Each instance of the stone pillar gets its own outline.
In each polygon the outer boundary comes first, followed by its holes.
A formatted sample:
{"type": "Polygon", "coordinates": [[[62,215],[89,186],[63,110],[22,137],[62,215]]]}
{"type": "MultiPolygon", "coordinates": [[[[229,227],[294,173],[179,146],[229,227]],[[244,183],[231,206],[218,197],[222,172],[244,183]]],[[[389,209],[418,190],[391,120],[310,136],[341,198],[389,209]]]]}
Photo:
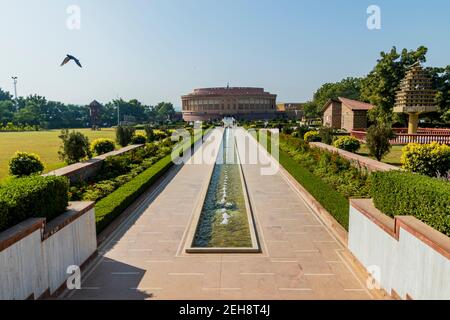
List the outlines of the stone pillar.
{"type": "Polygon", "coordinates": [[[408,130],[408,134],[415,134],[417,133],[419,118],[419,114],[417,113],[410,113],[409,116],[408,130]]]}

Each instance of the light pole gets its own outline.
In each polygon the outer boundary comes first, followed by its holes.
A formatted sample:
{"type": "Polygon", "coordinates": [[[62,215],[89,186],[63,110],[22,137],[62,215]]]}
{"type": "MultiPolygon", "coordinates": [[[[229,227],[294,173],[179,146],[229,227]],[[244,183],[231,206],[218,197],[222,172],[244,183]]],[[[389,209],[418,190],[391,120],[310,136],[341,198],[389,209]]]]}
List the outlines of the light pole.
{"type": "Polygon", "coordinates": [[[16,76],[12,76],[13,81],[14,85],[15,98],[17,102],[17,81],[18,77],[16,76]]]}

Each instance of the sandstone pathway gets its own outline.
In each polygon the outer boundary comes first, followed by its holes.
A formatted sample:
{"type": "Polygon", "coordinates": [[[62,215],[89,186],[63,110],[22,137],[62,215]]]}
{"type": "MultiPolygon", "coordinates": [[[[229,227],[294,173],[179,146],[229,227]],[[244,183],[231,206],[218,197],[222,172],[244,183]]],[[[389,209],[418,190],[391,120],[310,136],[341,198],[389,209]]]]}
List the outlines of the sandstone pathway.
{"type": "MultiPolygon", "coordinates": [[[[185,164],[172,178],[169,174],[166,182],[152,193],[99,249],[100,256],[92,262],[83,273],[82,289],[64,293],[62,298],[79,299],[371,299],[371,294],[342,255],[345,249],[304,202],[301,196],[279,172],[274,175],[260,175],[261,164],[244,164],[243,168],[247,182],[262,250],[262,254],[188,254],[184,252],[185,240],[194,210],[200,203],[200,192],[208,181],[213,164],[209,160],[207,164],[185,164]]],[[[210,159],[214,159],[219,146],[222,130],[214,130],[207,140],[206,153],[210,159]]],[[[240,153],[244,151],[243,138],[246,134],[244,130],[237,129],[237,143],[240,153]]],[[[270,161],[263,150],[258,149],[262,160],[270,161]]],[[[251,139],[247,139],[254,147],[261,148],[251,139]]]]}

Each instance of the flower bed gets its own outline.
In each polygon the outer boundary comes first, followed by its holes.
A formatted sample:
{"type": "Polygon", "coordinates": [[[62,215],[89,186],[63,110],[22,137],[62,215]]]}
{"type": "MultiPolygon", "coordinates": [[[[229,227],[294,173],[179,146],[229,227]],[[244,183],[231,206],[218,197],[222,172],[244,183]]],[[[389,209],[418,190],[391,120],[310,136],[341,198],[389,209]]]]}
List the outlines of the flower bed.
{"type": "MultiPolygon", "coordinates": [[[[202,139],[205,134],[210,130],[204,130],[200,136],[191,136],[190,143],[183,143],[173,148],[165,146],[165,142],[158,145],[159,151],[157,155],[161,156],[158,161],[154,162],[159,156],[148,157],[148,161],[144,160],[139,167],[139,170],[148,165],[150,165],[140,173],[136,170],[129,174],[134,177],[125,179],[124,175],[119,175],[115,179],[127,181],[104,197],[96,203],[96,220],[97,234],[102,231],[118,216],[166,172],[173,166],[172,154],[181,154],[194,145],[197,141],[202,139]]],[[[113,161],[123,161],[123,159],[117,159],[113,161]]],[[[151,148],[147,144],[146,149],[151,148]]],[[[148,150],[146,152],[153,153],[148,150]]]]}
{"type": "MultiPolygon", "coordinates": [[[[357,168],[353,166],[351,162],[341,157],[337,154],[315,148],[311,148],[309,144],[297,138],[284,134],[280,134],[279,147],[279,161],[282,166],[315,198],[344,228],[348,229],[349,205],[348,198],[353,197],[365,198],[370,196],[370,174],[363,168],[357,168]]],[[[260,132],[260,137],[264,138],[264,133],[260,132]]]]}
{"type": "Polygon", "coordinates": [[[108,158],[103,162],[101,171],[90,181],[75,184],[70,187],[70,197],[71,201],[98,201],[110,194],[123,185],[127,183],[149,168],[170,153],[173,142],[168,138],[157,144],[147,144],[142,148],[134,150],[122,155],[114,156],[108,158]]]}

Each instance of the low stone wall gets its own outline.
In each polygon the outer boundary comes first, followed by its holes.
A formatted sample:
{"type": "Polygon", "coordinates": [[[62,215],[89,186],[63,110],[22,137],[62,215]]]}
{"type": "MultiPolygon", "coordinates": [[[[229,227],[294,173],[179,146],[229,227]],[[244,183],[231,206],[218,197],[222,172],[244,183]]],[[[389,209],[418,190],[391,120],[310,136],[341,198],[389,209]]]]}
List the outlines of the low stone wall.
{"type": "Polygon", "coordinates": [[[382,171],[399,170],[401,168],[387,164],[350,152],[322,143],[318,142],[311,142],[310,145],[312,147],[319,148],[323,150],[326,150],[330,152],[337,153],[344,158],[352,162],[356,166],[364,167],[370,171],[382,171]]]}
{"type": "Polygon", "coordinates": [[[411,216],[398,216],[393,219],[387,216],[374,207],[372,200],[364,199],[351,199],[350,204],[350,219],[349,224],[348,247],[352,253],[364,266],[382,288],[395,297],[403,299],[450,299],[450,238],[411,216]]]}
{"type": "Polygon", "coordinates": [[[130,151],[143,147],[145,145],[132,145],[92,158],[87,161],[78,163],[61,168],[50,172],[44,175],[66,176],[70,181],[72,183],[83,181],[92,177],[96,175],[100,170],[102,166],[102,162],[107,158],[112,156],[121,155],[130,151]]]}
{"type": "Polygon", "coordinates": [[[80,266],[97,251],[97,241],[96,236],[94,202],[72,202],[65,213],[46,224],[46,220],[42,218],[35,218],[29,219],[5,231],[0,233],[0,300],[25,299],[34,299],[55,293],[64,283],[68,277],[67,268],[72,265],[80,266]]]}

